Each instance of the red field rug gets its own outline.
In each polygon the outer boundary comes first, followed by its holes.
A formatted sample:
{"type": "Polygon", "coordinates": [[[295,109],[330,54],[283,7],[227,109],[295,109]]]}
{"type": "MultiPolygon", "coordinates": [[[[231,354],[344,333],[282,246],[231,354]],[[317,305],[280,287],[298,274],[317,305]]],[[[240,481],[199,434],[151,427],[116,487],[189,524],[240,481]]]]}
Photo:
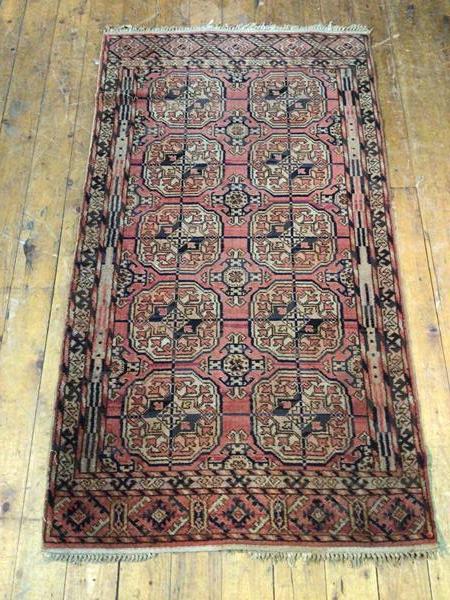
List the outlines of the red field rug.
{"type": "Polygon", "coordinates": [[[101,60],[95,122],[69,306],[56,411],[45,522],[45,548],[56,558],[80,560],[140,559],[159,551],[246,549],[261,554],[293,553],[310,558],[427,556],[436,541],[415,397],[413,392],[390,221],[386,166],[367,32],[362,28],[306,30],[264,28],[251,30],[207,29],[196,31],[112,31],[105,35],[101,60]]]}

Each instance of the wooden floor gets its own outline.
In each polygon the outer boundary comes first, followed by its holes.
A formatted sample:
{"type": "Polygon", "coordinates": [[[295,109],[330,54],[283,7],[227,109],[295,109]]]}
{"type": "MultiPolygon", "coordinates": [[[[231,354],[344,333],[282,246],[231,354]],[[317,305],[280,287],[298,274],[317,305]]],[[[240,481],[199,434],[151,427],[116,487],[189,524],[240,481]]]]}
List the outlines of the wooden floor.
{"type": "Polygon", "coordinates": [[[0,5],[0,110],[3,115],[0,133],[0,337],[0,577],[1,598],[62,599],[253,600],[345,599],[444,600],[450,599],[450,557],[393,567],[368,565],[358,568],[333,563],[290,566],[256,561],[241,554],[199,553],[162,556],[146,563],[78,566],[62,563],[45,563],[40,553],[41,519],[52,412],[72,258],[75,244],[90,133],[101,30],[107,24],[130,23],[149,26],[259,22],[302,24],[332,21],[339,24],[364,23],[372,27],[379,88],[387,142],[392,198],[405,302],[426,444],[431,457],[432,487],[442,539],[450,541],[449,502],[450,445],[448,431],[450,420],[448,369],[450,362],[450,201],[449,197],[450,115],[450,3],[438,0],[239,0],[1,0],[0,5]]]}

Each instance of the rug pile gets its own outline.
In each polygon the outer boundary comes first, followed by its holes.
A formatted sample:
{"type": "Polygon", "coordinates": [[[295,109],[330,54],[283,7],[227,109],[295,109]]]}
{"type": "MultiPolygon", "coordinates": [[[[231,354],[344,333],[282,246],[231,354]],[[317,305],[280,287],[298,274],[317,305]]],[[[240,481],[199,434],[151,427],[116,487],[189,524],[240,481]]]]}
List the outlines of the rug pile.
{"type": "Polygon", "coordinates": [[[56,411],[45,522],[45,547],[54,558],[77,560],[140,559],[159,551],[245,549],[261,553],[291,553],[310,558],[421,556],[433,550],[436,539],[407,351],[389,214],[385,159],[367,31],[361,28],[262,29],[209,29],[195,31],[112,31],[104,36],[93,138],[70,299],[56,411]]]}

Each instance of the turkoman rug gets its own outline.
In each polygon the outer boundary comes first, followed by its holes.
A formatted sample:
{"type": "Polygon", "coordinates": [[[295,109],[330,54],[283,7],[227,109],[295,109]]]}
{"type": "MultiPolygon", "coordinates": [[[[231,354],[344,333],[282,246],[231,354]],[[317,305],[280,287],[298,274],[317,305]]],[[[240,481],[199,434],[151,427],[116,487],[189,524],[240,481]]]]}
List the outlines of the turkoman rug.
{"type": "Polygon", "coordinates": [[[94,127],[70,297],[56,410],[45,521],[45,548],[56,558],[80,560],[140,559],[161,551],[244,549],[266,555],[297,555],[312,558],[427,556],[437,544],[409,361],[390,218],[385,156],[367,31],[361,27],[316,27],[308,29],[275,28],[142,31],[123,28],[105,34],[101,58],[94,127]]]}

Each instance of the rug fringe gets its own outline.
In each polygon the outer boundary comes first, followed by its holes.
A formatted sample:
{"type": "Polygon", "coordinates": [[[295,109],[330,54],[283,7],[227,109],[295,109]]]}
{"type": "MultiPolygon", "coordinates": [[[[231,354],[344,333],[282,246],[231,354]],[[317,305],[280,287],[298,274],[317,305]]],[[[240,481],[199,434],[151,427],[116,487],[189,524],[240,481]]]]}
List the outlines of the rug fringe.
{"type": "Polygon", "coordinates": [[[158,553],[147,551],[129,551],[125,550],[115,551],[90,550],[80,551],[70,550],[66,551],[52,550],[47,550],[43,552],[44,558],[50,561],[68,562],[73,564],[96,563],[138,562],[150,560],[156,557],[158,553]]]}
{"type": "Polygon", "coordinates": [[[299,561],[309,563],[316,563],[325,561],[330,562],[349,563],[353,566],[359,566],[365,563],[384,564],[388,564],[395,565],[410,561],[433,559],[437,557],[438,551],[437,547],[432,549],[404,549],[380,550],[362,549],[335,551],[299,552],[292,551],[282,552],[261,551],[255,552],[250,552],[250,556],[256,560],[269,561],[273,563],[286,562],[289,566],[293,566],[299,561]]]}
{"type": "Polygon", "coordinates": [[[326,24],[317,23],[317,24],[301,26],[289,25],[276,25],[270,24],[248,23],[232,25],[222,25],[214,24],[212,21],[206,24],[192,27],[172,26],[150,28],[143,26],[138,26],[127,24],[116,26],[109,25],[104,28],[104,34],[111,34],[150,33],[191,33],[208,31],[237,32],[273,32],[298,33],[315,32],[337,34],[356,34],[369,35],[372,30],[365,25],[357,24],[352,24],[345,26],[336,25],[331,21],[326,24]]]}
{"type": "MultiPolygon", "coordinates": [[[[299,561],[309,563],[315,563],[324,561],[333,562],[349,563],[353,566],[359,566],[365,563],[370,562],[377,564],[398,564],[409,561],[435,559],[441,548],[430,548],[424,549],[420,548],[402,549],[398,548],[392,549],[385,548],[381,549],[359,548],[351,549],[314,551],[302,550],[290,550],[286,551],[239,549],[214,547],[213,550],[229,553],[244,553],[256,560],[269,561],[273,563],[286,563],[290,566],[294,566],[299,561]]],[[[167,551],[127,550],[126,549],[114,551],[108,550],[48,550],[44,551],[44,556],[47,560],[68,562],[73,564],[96,563],[138,562],[150,560],[161,554],[171,552],[167,551]]],[[[196,550],[181,548],[176,552],[191,552],[196,550]]],[[[205,548],[197,548],[198,552],[205,548]]]]}

